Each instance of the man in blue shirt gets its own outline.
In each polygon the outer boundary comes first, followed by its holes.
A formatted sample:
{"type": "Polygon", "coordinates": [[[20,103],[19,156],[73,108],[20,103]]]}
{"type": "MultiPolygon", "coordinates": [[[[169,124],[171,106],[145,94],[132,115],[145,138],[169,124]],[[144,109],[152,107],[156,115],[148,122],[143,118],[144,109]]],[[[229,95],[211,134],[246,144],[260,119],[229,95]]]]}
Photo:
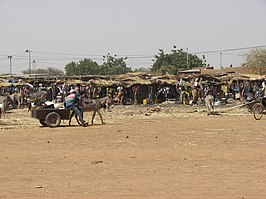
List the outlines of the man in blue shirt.
{"type": "Polygon", "coordinates": [[[74,89],[72,89],[71,88],[70,93],[66,98],[64,102],[64,104],[65,108],[73,110],[79,118],[79,120],[82,126],[87,126],[88,124],[84,121],[83,116],[83,111],[78,108],[78,98],[74,89]]]}

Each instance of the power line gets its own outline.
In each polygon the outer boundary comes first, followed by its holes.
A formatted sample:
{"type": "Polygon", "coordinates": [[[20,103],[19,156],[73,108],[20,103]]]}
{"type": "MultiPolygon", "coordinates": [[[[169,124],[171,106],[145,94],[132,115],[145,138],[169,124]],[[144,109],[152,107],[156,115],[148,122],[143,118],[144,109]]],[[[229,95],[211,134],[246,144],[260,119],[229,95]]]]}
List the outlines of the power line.
{"type": "Polygon", "coordinates": [[[243,54],[235,53],[223,53],[223,55],[236,56],[243,56],[243,54]]]}
{"type": "Polygon", "coordinates": [[[34,51],[35,55],[36,53],[39,54],[44,54],[59,55],[69,55],[74,56],[72,55],[77,56],[90,56],[88,57],[92,56],[98,57],[97,56],[103,57],[101,56],[103,55],[92,55],[84,54],[70,53],[63,53],[49,52],[44,52],[34,51]]]}
{"type": "MultiPolygon", "coordinates": [[[[45,52],[35,51],[33,50],[34,54],[33,58],[39,63],[40,62],[50,61],[54,62],[71,61],[78,61],[81,59],[85,58],[89,58],[93,60],[101,60],[103,59],[103,55],[99,55],[95,54],[93,55],[74,53],[64,53],[58,52],[60,53],[52,52],[45,52]]],[[[244,56],[240,54],[235,54],[235,55],[229,52],[237,51],[255,49],[261,48],[265,48],[266,46],[266,45],[256,45],[258,46],[253,46],[237,48],[232,48],[217,50],[213,50],[201,51],[191,52],[191,54],[208,54],[208,57],[213,57],[215,52],[216,53],[221,53],[225,55],[244,56]]],[[[120,55],[114,54],[114,56],[121,57],[125,57],[127,58],[127,62],[132,64],[136,63],[141,64],[147,64],[149,59],[153,59],[155,55],[141,54],[136,54],[120,55]]],[[[28,60],[28,56],[25,55],[25,52],[21,52],[12,55],[12,59],[15,61],[15,60],[19,60],[23,61],[24,60],[28,60]]],[[[0,60],[7,60],[7,55],[0,54],[0,60]]],[[[60,63],[49,63],[56,65],[60,63]]],[[[18,64],[16,63],[18,62],[14,62],[17,67],[18,64]]]]}
{"type": "MultiPolygon", "coordinates": [[[[34,51],[35,55],[36,53],[39,54],[43,54],[58,55],[68,55],[82,57],[80,56],[91,57],[101,57],[101,58],[106,55],[93,55],[85,54],[69,53],[62,53],[50,52],[46,52],[34,51]]],[[[132,54],[134,55],[128,54],[130,55],[120,55],[118,56],[126,57],[130,57],[143,58],[147,57],[149,58],[152,56],[148,55],[140,55],[132,54]]]]}
{"type": "MultiPolygon", "coordinates": [[[[46,52],[34,51],[34,54],[54,55],[54,56],[34,56],[35,60],[43,61],[47,60],[60,61],[67,61],[78,60],[82,58],[87,57],[94,60],[99,60],[103,58],[103,56],[101,55],[90,55],[86,54],[70,53],[62,53],[50,52],[46,52]],[[60,55],[59,57],[55,55],[60,55]],[[70,55],[72,56],[67,56],[70,55]]],[[[207,54],[224,52],[237,51],[244,50],[261,48],[266,47],[266,45],[262,45],[258,46],[247,47],[237,48],[233,48],[227,49],[215,50],[203,51],[191,52],[191,54],[207,54]]],[[[147,59],[151,59],[154,58],[154,55],[139,55],[133,54],[135,55],[130,54],[132,55],[119,55],[118,57],[120,56],[127,57],[128,60],[147,59]]],[[[12,55],[13,59],[17,59],[24,60],[28,59],[27,56],[21,56],[24,52],[22,53],[18,53],[14,55],[12,55]]],[[[0,57],[2,56],[7,57],[4,55],[0,55],[0,57]]],[[[2,60],[6,59],[4,58],[0,58],[2,60]]]]}
{"type": "Polygon", "coordinates": [[[226,49],[218,50],[203,51],[201,52],[194,52],[191,54],[200,54],[215,53],[223,52],[234,51],[246,50],[260,48],[265,48],[266,46],[266,45],[262,45],[260,46],[247,47],[237,48],[226,49]]]}

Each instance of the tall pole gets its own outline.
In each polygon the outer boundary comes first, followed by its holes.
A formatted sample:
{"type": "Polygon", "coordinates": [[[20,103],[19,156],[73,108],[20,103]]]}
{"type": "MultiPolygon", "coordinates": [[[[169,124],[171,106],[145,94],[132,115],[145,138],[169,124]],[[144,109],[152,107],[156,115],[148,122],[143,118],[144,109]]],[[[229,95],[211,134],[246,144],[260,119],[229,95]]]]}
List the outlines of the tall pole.
{"type": "Polygon", "coordinates": [[[9,56],[6,58],[10,59],[10,76],[12,76],[12,63],[11,59],[12,61],[12,56],[9,56]]]}
{"type": "Polygon", "coordinates": [[[220,52],[220,67],[222,70],[222,52],[220,52]]]}
{"type": "Polygon", "coordinates": [[[34,60],[32,61],[33,65],[33,72],[35,75],[36,69],[36,60],[34,60]]]}
{"type": "Polygon", "coordinates": [[[187,52],[186,60],[187,68],[188,70],[189,68],[189,66],[188,61],[189,61],[188,58],[189,60],[188,53],[188,48],[186,48],[187,52]]]}
{"type": "Polygon", "coordinates": [[[29,75],[31,75],[31,52],[33,52],[27,49],[25,52],[27,52],[29,55],[29,75]]]}

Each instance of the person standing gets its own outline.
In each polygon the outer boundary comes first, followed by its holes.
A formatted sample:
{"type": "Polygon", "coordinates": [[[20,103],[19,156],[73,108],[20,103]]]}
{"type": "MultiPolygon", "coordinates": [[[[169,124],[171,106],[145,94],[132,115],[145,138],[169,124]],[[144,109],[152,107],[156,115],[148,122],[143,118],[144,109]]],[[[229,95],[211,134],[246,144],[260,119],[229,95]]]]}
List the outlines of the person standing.
{"type": "Polygon", "coordinates": [[[266,79],[264,79],[264,82],[263,80],[262,85],[263,97],[266,97],[266,79]]]}
{"type": "Polygon", "coordinates": [[[192,91],[192,95],[193,97],[191,105],[193,106],[197,105],[198,100],[199,96],[199,92],[198,87],[199,87],[198,78],[196,78],[193,84],[192,91]]]}
{"type": "Polygon", "coordinates": [[[75,88],[76,95],[80,100],[81,98],[82,92],[81,88],[81,84],[79,83],[78,82],[75,88]]]}
{"type": "Polygon", "coordinates": [[[63,99],[62,99],[64,102],[66,95],[67,97],[68,89],[69,91],[69,86],[66,80],[64,80],[64,83],[62,87],[63,95],[63,99]]]}
{"type": "Polygon", "coordinates": [[[138,104],[137,97],[139,89],[139,85],[134,85],[132,86],[133,98],[133,104],[136,105],[138,104]]]}
{"type": "Polygon", "coordinates": [[[87,126],[88,124],[84,121],[83,116],[83,109],[82,111],[78,105],[78,102],[79,100],[76,94],[76,92],[73,88],[72,90],[71,88],[70,93],[66,98],[64,102],[64,104],[65,108],[73,110],[76,114],[77,115],[82,126],[87,126]]]}
{"type": "Polygon", "coordinates": [[[189,103],[189,93],[187,92],[185,87],[183,86],[181,90],[180,97],[180,101],[181,101],[183,105],[188,105],[189,103]]]}
{"type": "Polygon", "coordinates": [[[123,88],[120,84],[117,88],[118,96],[117,94],[118,102],[119,104],[123,105],[123,94],[124,96],[123,88]]]}

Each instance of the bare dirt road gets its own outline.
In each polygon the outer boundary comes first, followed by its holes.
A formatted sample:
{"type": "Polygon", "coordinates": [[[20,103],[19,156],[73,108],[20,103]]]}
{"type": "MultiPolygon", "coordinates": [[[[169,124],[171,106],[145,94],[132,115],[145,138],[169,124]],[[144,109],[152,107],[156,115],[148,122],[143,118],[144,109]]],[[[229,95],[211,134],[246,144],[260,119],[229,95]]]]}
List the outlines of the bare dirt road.
{"type": "MultiPolygon", "coordinates": [[[[25,110],[13,110],[8,113],[5,118],[0,120],[0,198],[9,198],[32,199],[51,198],[64,199],[71,198],[84,199],[107,198],[167,198],[190,199],[266,199],[266,116],[257,122],[247,111],[223,109],[217,110],[221,114],[207,117],[202,108],[174,106],[167,106],[146,108],[141,106],[133,107],[124,107],[118,106],[110,113],[104,113],[105,125],[101,125],[98,116],[93,126],[85,127],[80,127],[75,124],[70,127],[63,123],[59,128],[49,128],[41,127],[37,120],[31,118],[29,113],[25,110]]],[[[88,121],[91,114],[87,112],[88,121]]]]}

